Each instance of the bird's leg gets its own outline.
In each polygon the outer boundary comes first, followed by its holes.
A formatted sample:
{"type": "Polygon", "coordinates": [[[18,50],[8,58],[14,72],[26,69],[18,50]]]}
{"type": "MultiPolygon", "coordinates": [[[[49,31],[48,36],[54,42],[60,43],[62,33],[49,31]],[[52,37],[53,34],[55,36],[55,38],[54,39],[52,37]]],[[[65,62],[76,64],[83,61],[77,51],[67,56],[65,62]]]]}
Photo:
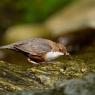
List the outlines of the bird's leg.
{"type": "Polygon", "coordinates": [[[28,61],[29,62],[35,65],[36,65],[40,64],[34,61],[29,58],[27,59],[28,61]]]}

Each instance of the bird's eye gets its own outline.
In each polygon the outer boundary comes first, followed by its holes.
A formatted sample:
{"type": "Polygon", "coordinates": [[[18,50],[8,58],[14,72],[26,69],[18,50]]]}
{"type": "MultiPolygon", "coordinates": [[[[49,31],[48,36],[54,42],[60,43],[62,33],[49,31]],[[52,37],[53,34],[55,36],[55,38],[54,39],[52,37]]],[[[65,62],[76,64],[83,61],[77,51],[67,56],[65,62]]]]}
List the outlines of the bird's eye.
{"type": "Polygon", "coordinates": [[[58,49],[60,50],[58,51],[63,52],[63,49],[61,48],[58,49]]]}

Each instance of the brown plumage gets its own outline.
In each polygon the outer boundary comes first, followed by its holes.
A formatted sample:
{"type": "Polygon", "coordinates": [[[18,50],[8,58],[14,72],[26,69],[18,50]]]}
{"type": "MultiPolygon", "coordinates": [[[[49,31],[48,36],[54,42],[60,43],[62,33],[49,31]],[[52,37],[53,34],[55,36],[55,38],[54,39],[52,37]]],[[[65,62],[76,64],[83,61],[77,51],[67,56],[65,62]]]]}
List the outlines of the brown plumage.
{"type": "MultiPolygon", "coordinates": [[[[61,44],[53,42],[53,41],[47,39],[39,38],[34,38],[32,39],[20,41],[17,42],[9,45],[3,46],[0,47],[0,49],[9,49],[14,50],[18,52],[20,52],[24,54],[28,57],[28,61],[35,62],[42,62],[46,61],[46,58],[47,54],[46,56],[47,53],[52,51],[52,52],[56,53],[54,52],[59,52],[64,54],[62,55],[68,55],[66,48],[61,44]]],[[[52,54],[51,52],[50,54],[52,54]]]]}

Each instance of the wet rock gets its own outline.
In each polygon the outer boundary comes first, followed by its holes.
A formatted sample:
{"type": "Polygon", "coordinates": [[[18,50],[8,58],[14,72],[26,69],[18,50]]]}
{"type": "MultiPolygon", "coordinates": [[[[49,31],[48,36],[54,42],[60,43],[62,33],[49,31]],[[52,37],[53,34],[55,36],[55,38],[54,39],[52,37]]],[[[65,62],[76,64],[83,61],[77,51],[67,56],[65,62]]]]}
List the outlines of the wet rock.
{"type": "Polygon", "coordinates": [[[95,40],[95,29],[90,28],[87,28],[83,29],[74,31],[71,33],[72,32],[68,33],[64,34],[64,33],[59,36],[56,38],[58,42],[64,44],[67,48],[67,50],[71,53],[75,53],[81,51],[81,49],[82,49],[90,45],[92,45],[92,44],[95,40]]]}
{"type": "MultiPolygon", "coordinates": [[[[9,63],[6,61],[0,61],[0,94],[3,95],[7,95],[9,92],[9,95],[16,95],[14,94],[21,95],[26,95],[30,94],[35,95],[52,95],[56,93],[56,95],[74,95],[74,93],[76,93],[75,95],[80,95],[84,94],[84,95],[89,93],[89,95],[93,95],[95,89],[93,85],[95,85],[95,75],[92,74],[95,74],[95,57],[94,59],[95,53],[95,44],[93,44],[93,45],[80,52],[79,54],[71,55],[72,58],[71,59],[63,57],[48,64],[42,64],[37,66],[33,66],[32,64],[22,62],[19,62],[20,58],[19,60],[14,60],[17,62],[15,64],[11,62],[9,63]],[[84,77],[86,75],[92,72],[93,73],[88,76],[84,77]],[[86,92],[83,92],[84,91],[86,92]],[[18,93],[20,94],[17,94],[18,93]]],[[[8,60],[12,60],[11,58],[8,60]]],[[[18,54],[17,56],[19,56],[18,54]]],[[[15,58],[16,59],[16,55],[15,58]]]]}
{"type": "Polygon", "coordinates": [[[95,74],[88,74],[88,75],[81,79],[74,79],[61,81],[56,83],[57,84],[53,86],[55,87],[44,91],[39,91],[39,90],[34,92],[30,91],[23,91],[12,94],[11,93],[7,95],[94,95],[95,93],[95,74]],[[92,80],[94,81],[91,81],[92,80]]]}

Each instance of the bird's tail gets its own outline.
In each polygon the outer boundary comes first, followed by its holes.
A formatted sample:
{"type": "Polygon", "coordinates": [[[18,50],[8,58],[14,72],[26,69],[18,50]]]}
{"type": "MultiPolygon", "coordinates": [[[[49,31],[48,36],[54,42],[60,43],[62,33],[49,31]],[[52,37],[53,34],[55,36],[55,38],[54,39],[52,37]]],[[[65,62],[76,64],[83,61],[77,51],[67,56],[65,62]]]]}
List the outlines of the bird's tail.
{"type": "Polygon", "coordinates": [[[11,45],[0,46],[0,49],[13,49],[13,44],[9,44],[11,45]]]}

